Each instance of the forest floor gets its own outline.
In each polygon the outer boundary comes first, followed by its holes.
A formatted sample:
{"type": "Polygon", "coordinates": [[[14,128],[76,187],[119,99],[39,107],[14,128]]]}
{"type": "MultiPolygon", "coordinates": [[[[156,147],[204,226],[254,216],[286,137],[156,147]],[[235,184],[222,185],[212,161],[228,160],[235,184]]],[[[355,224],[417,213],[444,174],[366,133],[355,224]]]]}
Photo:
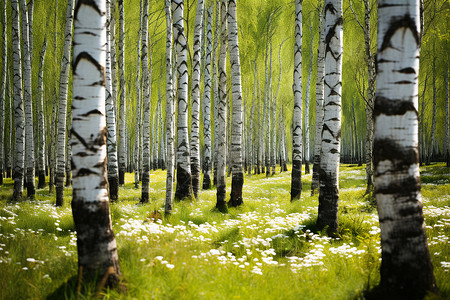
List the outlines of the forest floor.
{"type": "MultiPolygon", "coordinates": [[[[280,173],[268,178],[264,175],[246,176],[244,186],[244,207],[230,209],[226,215],[215,211],[215,190],[202,191],[198,201],[176,203],[171,218],[154,221],[148,217],[155,210],[163,212],[165,192],[165,171],[151,172],[151,204],[139,205],[140,190],[134,189],[133,174],[127,174],[126,183],[120,190],[120,202],[111,205],[112,220],[116,236],[125,293],[114,290],[105,291],[103,296],[110,299],[362,299],[365,292],[376,286],[379,280],[380,254],[380,233],[375,202],[365,196],[365,173],[363,168],[352,165],[341,165],[339,215],[340,237],[333,240],[315,229],[318,203],[318,196],[310,196],[311,174],[302,175],[303,193],[300,201],[290,203],[290,172],[280,173]]],[[[6,202],[12,196],[12,181],[8,178],[0,189],[0,299],[76,299],[77,254],[76,238],[70,205],[71,188],[65,188],[65,202],[62,208],[54,207],[54,195],[48,194],[48,188],[37,191],[36,200],[13,204],[6,202]]],[[[437,284],[442,298],[432,296],[428,299],[446,299],[450,293],[450,170],[440,163],[421,168],[422,190],[427,236],[437,284]]],[[[95,294],[95,287],[89,285],[78,299],[89,298],[95,294]]]]}

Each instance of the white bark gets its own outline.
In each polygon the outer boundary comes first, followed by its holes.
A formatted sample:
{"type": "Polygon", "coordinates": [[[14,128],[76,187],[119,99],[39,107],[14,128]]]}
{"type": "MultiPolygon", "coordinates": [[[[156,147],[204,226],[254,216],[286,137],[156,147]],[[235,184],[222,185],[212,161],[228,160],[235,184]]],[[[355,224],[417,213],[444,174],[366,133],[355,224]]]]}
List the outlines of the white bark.
{"type": "Polygon", "coordinates": [[[425,231],[420,190],[420,177],[418,159],[418,80],[420,47],[419,0],[379,0],[378,5],[378,47],[377,58],[376,97],[374,111],[374,151],[375,189],[380,223],[382,258],[380,288],[391,298],[422,299],[428,290],[436,291],[425,231]]]}
{"type": "Polygon", "coordinates": [[[109,196],[111,201],[118,201],[118,190],[119,180],[117,156],[117,147],[116,124],[116,108],[114,104],[112,92],[111,65],[111,54],[110,50],[112,41],[111,36],[110,27],[111,23],[110,0],[106,0],[107,22],[107,26],[106,33],[107,37],[106,56],[106,70],[105,74],[106,78],[106,100],[105,107],[106,111],[107,133],[107,158],[108,156],[107,174],[109,185],[109,196]]]}
{"type": "Polygon", "coordinates": [[[126,97],[125,74],[125,14],[124,9],[123,0],[118,0],[119,8],[119,57],[120,85],[119,83],[120,88],[119,95],[120,95],[119,112],[119,149],[118,153],[119,157],[119,184],[124,184],[124,178],[126,170],[127,153],[126,140],[126,97]]]}
{"type": "Polygon", "coordinates": [[[28,12],[25,0],[21,0],[22,20],[22,31],[23,53],[23,70],[24,92],[25,125],[25,164],[26,172],[27,194],[27,198],[34,199],[35,191],[35,179],[34,156],[34,142],[32,100],[32,96],[31,77],[32,73],[29,43],[28,12]]]}
{"type": "Polygon", "coordinates": [[[7,59],[8,55],[7,50],[7,16],[6,11],[7,5],[7,1],[4,1],[3,26],[2,37],[3,41],[2,46],[2,74],[0,96],[0,184],[3,184],[4,165],[3,164],[5,155],[4,154],[5,144],[4,135],[5,129],[4,131],[5,117],[5,103],[6,97],[5,97],[7,74],[7,59]]]}
{"type": "Polygon", "coordinates": [[[219,43],[220,25],[220,2],[216,1],[215,24],[215,29],[213,46],[212,61],[212,91],[214,102],[214,111],[213,109],[214,117],[214,141],[212,153],[213,157],[213,165],[214,171],[213,184],[217,186],[217,177],[218,157],[217,152],[218,142],[218,138],[217,134],[218,130],[218,113],[219,91],[218,85],[219,83],[218,75],[217,52],[219,43]]]}
{"type": "Polygon", "coordinates": [[[226,208],[226,161],[227,139],[227,81],[226,66],[227,44],[227,4],[226,0],[222,0],[220,9],[221,15],[220,55],[218,63],[219,81],[218,86],[219,98],[217,102],[217,118],[215,122],[217,123],[217,130],[215,138],[217,139],[217,148],[215,149],[217,157],[217,198],[216,207],[223,212],[226,208]]]}
{"type": "Polygon", "coordinates": [[[142,150],[141,136],[142,134],[142,106],[141,99],[142,101],[141,85],[140,76],[141,64],[140,53],[141,49],[142,33],[143,11],[143,0],[140,0],[140,15],[139,30],[137,48],[137,64],[135,85],[136,93],[136,103],[137,101],[136,110],[137,119],[135,129],[134,157],[135,184],[135,188],[139,188],[140,177],[141,171],[142,161],[140,158],[140,154],[142,150]]]}
{"type": "Polygon", "coordinates": [[[38,139],[39,143],[38,150],[39,148],[38,159],[38,167],[39,183],[38,188],[42,188],[45,187],[45,150],[46,145],[45,140],[46,136],[45,131],[44,101],[44,86],[43,82],[44,64],[47,46],[47,41],[45,37],[40,55],[39,70],[38,84],[37,97],[37,103],[38,125],[38,139]]]}
{"type": "Polygon", "coordinates": [[[293,146],[292,161],[293,165],[292,169],[291,186],[291,201],[300,198],[302,190],[302,183],[301,179],[302,171],[302,78],[302,33],[302,0],[295,0],[295,38],[294,57],[295,61],[294,68],[294,86],[293,84],[294,101],[293,124],[292,123],[293,133],[293,146]]]}
{"type": "Polygon", "coordinates": [[[13,67],[14,71],[13,75],[14,103],[15,142],[15,148],[14,171],[13,178],[14,176],[14,182],[13,201],[18,201],[22,200],[24,168],[24,154],[25,147],[24,143],[25,133],[24,129],[25,125],[22,86],[22,72],[21,55],[20,38],[19,15],[19,11],[18,0],[11,0],[12,14],[12,35],[13,57],[13,67]]]}
{"type": "Polygon", "coordinates": [[[193,194],[192,187],[189,144],[188,127],[188,81],[187,58],[187,48],[183,15],[184,5],[183,0],[172,0],[173,19],[174,27],[174,40],[177,57],[177,101],[178,105],[177,136],[177,183],[175,199],[180,200],[187,198],[191,198],[193,194]]]}
{"type": "Polygon", "coordinates": [[[57,139],[56,180],[56,206],[63,206],[65,166],[66,138],[66,127],[67,105],[69,75],[72,41],[73,13],[74,0],[68,0],[66,15],[65,34],[63,56],[61,60],[61,66],[59,86],[59,105],[58,116],[57,139]]]}
{"type": "Polygon", "coordinates": [[[237,15],[236,0],[228,0],[228,37],[230,53],[231,74],[233,103],[232,112],[231,142],[230,161],[232,172],[232,186],[230,204],[232,206],[238,206],[243,204],[242,193],[244,179],[242,167],[242,136],[243,118],[242,97],[241,74],[241,70],[239,50],[237,15]]]}
{"type": "Polygon", "coordinates": [[[165,0],[166,26],[167,33],[166,36],[166,114],[167,156],[167,172],[166,187],[165,210],[165,214],[172,214],[173,204],[172,196],[173,192],[174,170],[174,160],[175,156],[174,149],[174,124],[175,118],[173,106],[174,102],[173,93],[172,52],[172,39],[173,35],[172,30],[172,22],[171,5],[170,0],[165,0]]]}
{"type": "Polygon", "coordinates": [[[143,138],[142,143],[143,153],[142,164],[143,168],[142,175],[142,188],[141,203],[145,203],[149,202],[150,166],[150,115],[151,95],[149,63],[148,50],[148,0],[144,0],[143,15],[142,38],[142,46],[141,57],[143,76],[142,75],[143,91],[143,138]]]}
{"type": "Polygon", "coordinates": [[[321,228],[328,226],[327,232],[331,235],[337,233],[338,229],[338,218],[337,220],[339,192],[338,185],[339,179],[340,143],[341,121],[341,102],[342,80],[342,66],[343,44],[342,36],[343,32],[342,5],[342,0],[327,0],[325,3],[325,9],[324,13],[325,21],[326,40],[325,61],[324,94],[325,98],[324,107],[324,122],[322,134],[322,140],[321,159],[319,172],[320,178],[319,207],[317,225],[321,228]]]}
{"type": "Polygon", "coordinates": [[[77,234],[78,258],[80,285],[81,279],[97,277],[106,279],[106,286],[115,286],[119,280],[120,273],[116,242],[114,237],[109,206],[106,168],[107,152],[106,145],[105,90],[105,76],[107,49],[106,17],[106,2],[98,0],[90,1],[78,0],[75,11],[73,82],[73,125],[71,139],[73,154],[72,159],[73,167],[73,194],[72,207],[75,226],[77,234]]]}
{"type": "Polygon", "coordinates": [[[192,103],[191,139],[190,142],[190,156],[193,192],[195,198],[198,198],[198,194],[200,187],[200,153],[199,149],[200,147],[199,138],[200,116],[200,74],[202,34],[203,22],[204,4],[204,0],[198,0],[197,7],[194,32],[192,74],[192,89],[191,93],[192,103]]]}
{"type": "Polygon", "coordinates": [[[310,174],[310,169],[309,165],[310,161],[310,132],[309,115],[310,93],[311,80],[313,63],[313,51],[314,39],[312,25],[310,28],[311,33],[310,56],[310,61],[308,74],[308,78],[306,90],[305,101],[305,114],[304,119],[305,133],[305,137],[304,141],[305,141],[304,149],[305,153],[304,152],[305,162],[305,173],[310,174]]]}
{"type": "Polygon", "coordinates": [[[205,149],[204,152],[203,173],[204,175],[203,180],[203,184],[202,188],[206,190],[211,188],[211,143],[211,98],[211,65],[212,43],[212,4],[207,11],[207,16],[206,51],[205,66],[204,87],[203,110],[204,128],[203,126],[204,140],[205,149]]]}

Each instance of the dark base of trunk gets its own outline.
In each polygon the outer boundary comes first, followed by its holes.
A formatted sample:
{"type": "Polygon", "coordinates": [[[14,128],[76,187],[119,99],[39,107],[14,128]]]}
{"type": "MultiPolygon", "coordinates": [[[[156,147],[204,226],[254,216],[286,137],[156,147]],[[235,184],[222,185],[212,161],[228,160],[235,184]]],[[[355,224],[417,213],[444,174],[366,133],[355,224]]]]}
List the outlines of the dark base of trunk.
{"type": "Polygon", "coordinates": [[[65,187],[67,187],[71,186],[71,173],[70,171],[66,171],[66,177],[65,175],[66,180],[65,183],[65,187]]]}
{"type": "Polygon", "coordinates": [[[49,176],[49,169],[47,166],[45,169],[45,176],[49,176]]]}
{"type": "Polygon", "coordinates": [[[327,234],[331,237],[335,237],[338,233],[338,206],[339,192],[337,186],[333,183],[331,178],[321,169],[319,169],[319,173],[321,185],[320,190],[319,197],[319,201],[317,225],[318,229],[322,230],[326,228],[327,234]]]}
{"type": "Polygon", "coordinates": [[[150,172],[143,172],[142,175],[142,190],[140,203],[148,203],[149,201],[149,194],[150,172]]]}
{"type": "Polygon", "coordinates": [[[6,171],[6,178],[12,178],[12,169],[11,168],[7,168],[6,171]]]}
{"type": "Polygon", "coordinates": [[[26,184],[27,192],[27,199],[34,200],[35,198],[35,192],[36,192],[35,188],[34,175],[32,179],[27,181],[27,186],[26,184]]]}
{"type": "Polygon", "coordinates": [[[196,164],[191,164],[191,175],[193,193],[195,198],[198,199],[198,195],[200,187],[200,166],[196,164]]]}
{"type": "Polygon", "coordinates": [[[270,167],[266,167],[266,177],[269,177],[270,175],[270,167]]]}
{"type": "Polygon", "coordinates": [[[58,186],[57,184],[55,191],[56,189],[56,201],[55,205],[59,207],[63,206],[64,187],[62,185],[58,186]]]}
{"type": "Polygon", "coordinates": [[[401,265],[398,261],[392,262],[392,259],[383,257],[381,268],[380,270],[381,276],[380,284],[365,295],[365,299],[372,300],[382,299],[395,300],[421,300],[430,292],[437,295],[439,294],[433,274],[433,269],[429,255],[427,251],[427,258],[418,259],[412,264],[410,263],[401,265]]]}
{"type": "Polygon", "coordinates": [[[211,189],[211,181],[209,173],[205,173],[203,179],[203,184],[202,186],[203,190],[207,190],[211,189]]]}
{"type": "Polygon", "coordinates": [[[242,205],[243,203],[242,192],[244,180],[243,174],[244,173],[241,172],[233,174],[232,180],[232,184],[230,201],[228,202],[228,206],[232,207],[236,207],[242,205]]]}
{"type": "Polygon", "coordinates": [[[320,164],[316,163],[314,164],[313,165],[313,173],[312,177],[311,192],[311,196],[314,196],[315,191],[319,189],[319,165],[320,164]]]}
{"type": "Polygon", "coordinates": [[[174,198],[176,201],[187,200],[193,200],[192,180],[191,175],[190,173],[189,173],[184,169],[179,166],[181,165],[177,165],[176,182],[177,180],[175,196],[174,198]]]}
{"type": "Polygon", "coordinates": [[[12,202],[17,202],[22,201],[22,181],[23,181],[22,178],[15,178],[14,182],[14,186],[13,195],[11,199],[12,202]]]}
{"type": "Polygon", "coordinates": [[[79,284],[93,281],[97,283],[97,291],[101,291],[106,287],[113,287],[118,284],[120,276],[120,270],[117,252],[117,248],[110,248],[108,245],[114,238],[110,216],[109,202],[100,202],[87,203],[83,201],[72,201],[72,208],[75,227],[78,237],[77,243],[79,272],[78,277],[79,284]]]}
{"type": "Polygon", "coordinates": [[[110,177],[108,177],[109,187],[109,197],[111,202],[115,202],[118,200],[118,196],[119,186],[118,177],[114,176],[110,177]]]}
{"type": "Polygon", "coordinates": [[[50,169],[49,174],[49,194],[53,194],[54,190],[54,181],[55,183],[54,173],[53,169],[50,169]]]}
{"type": "Polygon", "coordinates": [[[306,161],[305,164],[305,174],[310,174],[310,165],[308,161],[306,161]]]}
{"type": "Polygon", "coordinates": [[[226,185],[222,185],[224,186],[218,186],[217,189],[217,196],[216,209],[223,213],[229,212],[228,211],[227,206],[225,198],[226,198],[226,185]]]}
{"type": "Polygon", "coordinates": [[[3,176],[4,172],[3,169],[0,169],[0,183],[2,186],[3,182],[3,176]]]}
{"type": "Polygon", "coordinates": [[[45,179],[45,171],[43,170],[39,170],[38,173],[38,189],[40,189],[45,188],[46,184],[45,179]]]}
{"type": "Polygon", "coordinates": [[[124,170],[120,170],[119,168],[119,185],[121,185],[125,184],[125,172],[124,170]]]}
{"type": "Polygon", "coordinates": [[[293,164],[291,178],[291,201],[297,200],[300,199],[301,194],[302,190],[301,171],[302,166],[301,161],[296,161],[293,162],[293,164]]]}
{"type": "Polygon", "coordinates": [[[448,151],[447,150],[446,159],[446,166],[449,167],[450,167],[450,152],[448,151]]]}
{"type": "Polygon", "coordinates": [[[283,162],[283,168],[282,168],[284,172],[287,172],[288,170],[286,162],[283,162]]]}

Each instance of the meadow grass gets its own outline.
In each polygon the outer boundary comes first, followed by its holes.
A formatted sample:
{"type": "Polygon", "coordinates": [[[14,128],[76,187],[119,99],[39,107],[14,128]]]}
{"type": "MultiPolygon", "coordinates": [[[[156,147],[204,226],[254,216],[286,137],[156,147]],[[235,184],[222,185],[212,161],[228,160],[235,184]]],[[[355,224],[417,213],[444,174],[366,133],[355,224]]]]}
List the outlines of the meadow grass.
{"type": "MultiPolygon", "coordinates": [[[[331,239],[314,227],[317,218],[318,196],[310,196],[311,174],[303,174],[303,192],[299,201],[290,203],[290,172],[280,173],[268,178],[264,175],[246,176],[243,190],[244,206],[231,209],[225,215],[215,210],[215,190],[202,191],[197,201],[175,203],[173,215],[160,221],[149,218],[154,210],[163,211],[165,192],[165,171],[154,171],[151,175],[150,204],[139,205],[140,190],[134,189],[134,174],[126,174],[126,184],[120,188],[118,203],[111,204],[112,221],[117,241],[123,282],[126,292],[119,290],[107,290],[101,295],[106,299],[363,299],[364,293],[379,284],[380,240],[376,204],[369,196],[365,196],[365,177],[364,166],[340,165],[339,238],[331,239]]],[[[17,203],[8,203],[12,193],[12,181],[8,178],[0,189],[0,299],[89,299],[95,295],[95,286],[87,285],[80,296],[75,292],[77,269],[76,237],[70,206],[72,188],[66,188],[64,207],[54,207],[54,195],[50,195],[47,189],[37,190],[36,200],[17,203]]],[[[442,300],[450,296],[450,170],[441,164],[422,167],[422,192],[428,241],[435,274],[442,300]]],[[[228,177],[226,186],[232,185],[228,177]]]]}

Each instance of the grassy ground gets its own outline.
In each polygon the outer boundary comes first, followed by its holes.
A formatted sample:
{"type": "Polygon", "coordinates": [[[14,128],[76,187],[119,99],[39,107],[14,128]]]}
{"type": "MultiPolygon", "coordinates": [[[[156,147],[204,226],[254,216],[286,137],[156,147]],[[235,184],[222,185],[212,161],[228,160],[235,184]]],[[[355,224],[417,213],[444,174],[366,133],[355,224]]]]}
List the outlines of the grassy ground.
{"type": "MultiPolygon", "coordinates": [[[[260,175],[245,178],[243,207],[229,210],[227,215],[212,210],[215,204],[215,191],[202,191],[199,201],[188,203],[176,203],[171,219],[152,221],[147,217],[155,210],[163,211],[165,188],[165,174],[162,170],[151,174],[151,203],[143,206],[138,204],[140,191],[133,188],[133,175],[127,173],[125,186],[120,189],[120,202],[111,206],[113,224],[116,235],[124,286],[128,292],[105,291],[104,298],[149,299],[358,299],[363,297],[363,293],[377,284],[379,280],[380,252],[378,217],[373,201],[364,196],[364,168],[341,164],[339,213],[340,239],[331,239],[314,229],[318,205],[317,196],[310,197],[311,174],[302,176],[304,190],[300,201],[290,203],[290,173],[278,174],[270,178],[260,175]]],[[[67,187],[64,207],[54,208],[54,196],[48,194],[48,189],[37,190],[36,201],[14,204],[6,203],[12,193],[12,182],[8,179],[0,189],[0,299],[53,299],[76,298],[75,281],[77,270],[76,238],[70,207],[71,189],[67,187]]],[[[450,170],[441,163],[422,168],[422,191],[428,240],[436,278],[443,299],[450,296],[450,170]]],[[[90,298],[96,289],[88,286],[79,299],[90,298]]]]}

